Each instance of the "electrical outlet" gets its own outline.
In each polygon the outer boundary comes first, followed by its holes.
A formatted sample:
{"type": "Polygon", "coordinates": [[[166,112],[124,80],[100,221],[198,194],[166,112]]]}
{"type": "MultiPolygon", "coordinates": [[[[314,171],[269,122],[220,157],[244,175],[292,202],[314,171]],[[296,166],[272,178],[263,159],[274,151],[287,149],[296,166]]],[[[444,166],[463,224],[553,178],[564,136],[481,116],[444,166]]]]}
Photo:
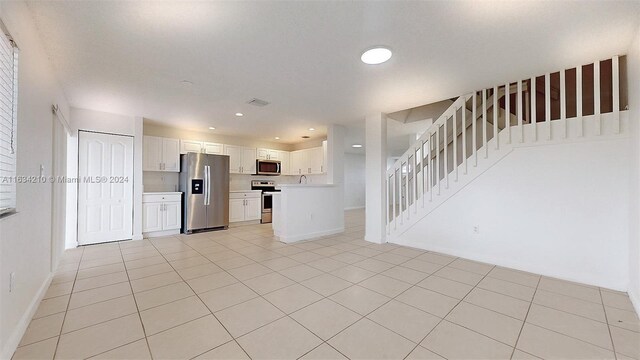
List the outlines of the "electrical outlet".
{"type": "Polygon", "coordinates": [[[473,232],[474,234],[478,234],[480,233],[480,229],[479,225],[475,225],[474,227],[473,225],[473,232]]]}
{"type": "Polygon", "coordinates": [[[15,287],[15,272],[11,272],[10,274],[9,285],[9,292],[12,293],[15,287]]]}

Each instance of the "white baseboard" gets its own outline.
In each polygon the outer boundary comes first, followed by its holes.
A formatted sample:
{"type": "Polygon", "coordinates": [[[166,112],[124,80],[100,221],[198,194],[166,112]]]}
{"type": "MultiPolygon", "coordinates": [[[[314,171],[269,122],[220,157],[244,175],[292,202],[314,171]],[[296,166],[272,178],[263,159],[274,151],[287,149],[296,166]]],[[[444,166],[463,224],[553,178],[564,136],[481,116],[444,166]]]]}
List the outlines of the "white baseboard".
{"type": "Polygon", "coordinates": [[[636,314],[640,314],[640,294],[637,293],[632,290],[628,290],[628,295],[636,312],[636,314]]]}
{"type": "Polygon", "coordinates": [[[42,299],[46,293],[53,278],[53,273],[50,273],[43,283],[30,303],[22,317],[9,336],[0,356],[0,359],[11,359],[30,323],[37,310],[42,299]]]}
{"type": "Polygon", "coordinates": [[[344,209],[345,211],[352,210],[364,209],[366,207],[364,206],[357,206],[353,207],[345,207],[344,209]]]}
{"type": "MultiPolygon", "coordinates": [[[[180,229],[172,229],[174,230],[157,231],[153,232],[143,233],[144,237],[148,238],[159,237],[167,236],[176,235],[180,234],[180,229]]],[[[134,240],[139,240],[134,237],[133,241],[134,240]]],[[[142,239],[141,237],[140,240],[142,239]]]]}
{"type": "Polygon", "coordinates": [[[317,238],[324,236],[332,235],[344,232],[344,227],[339,228],[317,232],[304,234],[295,236],[291,236],[287,237],[280,234],[273,234],[279,237],[280,241],[285,243],[289,243],[317,238]]]}

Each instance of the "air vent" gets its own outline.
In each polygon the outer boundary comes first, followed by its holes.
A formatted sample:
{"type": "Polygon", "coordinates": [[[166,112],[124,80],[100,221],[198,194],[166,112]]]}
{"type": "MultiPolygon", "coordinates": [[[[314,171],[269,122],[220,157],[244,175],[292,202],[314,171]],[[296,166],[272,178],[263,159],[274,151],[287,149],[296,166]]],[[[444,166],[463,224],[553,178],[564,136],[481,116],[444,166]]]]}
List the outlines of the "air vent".
{"type": "Polygon", "coordinates": [[[308,139],[311,137],[306,135],[301,137],[304,139],[308,139]]]}
{"type": "Polygon", "coordinates": [[[254,98],[247,102],[247,103],[251,105],[262,107],[267,105],[270,103],[268,102],[260,99],[254,98]]]}

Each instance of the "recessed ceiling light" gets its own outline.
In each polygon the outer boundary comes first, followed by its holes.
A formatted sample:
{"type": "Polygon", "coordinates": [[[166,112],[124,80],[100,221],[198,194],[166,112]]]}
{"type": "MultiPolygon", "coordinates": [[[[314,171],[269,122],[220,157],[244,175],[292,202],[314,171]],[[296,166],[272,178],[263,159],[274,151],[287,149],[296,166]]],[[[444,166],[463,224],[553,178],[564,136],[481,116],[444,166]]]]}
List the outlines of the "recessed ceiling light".
{"type": "Polygon", "coordinates": [[[280,137],[276,137],[273,139],[278,140],[280,139],[280,137]]]}
{"type": "Polygon", "coordinates": [[[217,128],[213,127],[209,127],[210,130],[214,130],[217,128]]]}
{"type": "Polygon", "coordinates": [[[360,144],[354,144],[353,143],[352,148],[361,148],[364,147],[360,144]]]}
{"type": "Polygon", "coordinates": [[[311,131],[315,131],[315,128],[310,128],[307,130],[311,131]]]}
{"type": "Polygon", "coordinates": [[[234,116],[241,117],[245,114],[239,112],[234,114],[236,115],[234,116]]]}
{"type": "Polygon", "coordinates": [[[362,54],[361,59],[365,64],[375,65],[383,63],[387,61],[391,58],[392,54],[391,50],[385,47],[377,47],[369,49],[362,54]]]}

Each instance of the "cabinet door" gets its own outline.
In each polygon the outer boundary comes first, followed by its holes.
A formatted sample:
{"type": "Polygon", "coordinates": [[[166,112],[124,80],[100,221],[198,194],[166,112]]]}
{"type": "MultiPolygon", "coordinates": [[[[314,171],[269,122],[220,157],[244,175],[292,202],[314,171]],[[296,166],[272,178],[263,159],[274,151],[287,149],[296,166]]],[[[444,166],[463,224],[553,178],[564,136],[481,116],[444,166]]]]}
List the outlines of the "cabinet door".
{"type": "Polygon", "coordinates": [[[247,200],[246,198],[245,213],[245,220],[256,220],[261,219],[261,198],[248,198],[247,200]]]}
{"type": "Polygon", "coordinates": [[[194,152],[198,153],[202,152],[203,144],[202,142],[189,140],[180,140],[180,152],[181,154],[185,154],[189,152],[194,152]]]}
{"type": "Polygon", "coordinates": [[[298,175],[302,174],[301,170],[302,166],[301,159],[302,161],[301,151],[294,151],[290,153],[290,170],[289,174],[292,175],[298,175]]]}
{"type": "Polygon", "coordinates": [[[162,138],[150,136],[143,136],[143,171],[161,171],[162,155],[162,138]]]}
{"type": "Polygon", "coordinates": [[[279,159],[281,162],[281,174],[284,175],[289,175],[291,171],[290,166],[290,153],[286,151],[281,151],[279,154],[279,159]]]}
{"type": "Polygon", "coordinates": [[[256,170],[256,158],[257,160],[256,148],[243,148],[242,163],[242,173],[247,174],[255,174],[256,170]]]}
{"type": "Polygon", "coordinates": [[[168,230],[179,229],[181,226],[181,202],[169,202],[163,204],[164,208],[163,209],[163,230],[168,230]]]}
{"type": "Polygon", "coordinates": [[[162,138],[162,160],[163,166],[162,170],[169,172],[180,172],[180,144],[178,139],[162,138]]]}
{"type": "Polygon", "coordinates": [[[207,154],[211,154],[222,155],[223,153],[223,144],[213,143],[209,143],[205,142],[204,144],[203,142],[203,152],[207,154]]]}
{"type": "Polygon", "coordinates": [[[143,203],[143,232],[161,231],[163,223],[162,210],[162,203],[157,203],[143,203]]]}
{"type": "Polygon", "coordinates": [[[309,149],[309,163],[310,173],[315,174],[319,174],[323,173],[324,168],[323,159],[323,150],[322,146],[317,148],[309,149]]]}
{"type": "Polygon", "coordinates": [[[281,152],[277,150],[269,150],[268,153],[268,159],[273,160],[280,160],[280,154],[281,152]]]}
{"type": "Polygon", "coordinates": [[[245,221],[245,199],[230,199],[229,210],[229,221],[234,222],[245,221]]]}
{"type": "Polygon", "coordinates": [[[261,148],[258,148],[257,151],[257,159],[265,160],[269,159],[270,150],[261,148]]]}
{"type": "Polygon", "coordinates": [[[224,145],[224,155],[228,155],[230,158],[230,173],[241,173],[242,163],[243,148],[238,146],[224,145]]]}

